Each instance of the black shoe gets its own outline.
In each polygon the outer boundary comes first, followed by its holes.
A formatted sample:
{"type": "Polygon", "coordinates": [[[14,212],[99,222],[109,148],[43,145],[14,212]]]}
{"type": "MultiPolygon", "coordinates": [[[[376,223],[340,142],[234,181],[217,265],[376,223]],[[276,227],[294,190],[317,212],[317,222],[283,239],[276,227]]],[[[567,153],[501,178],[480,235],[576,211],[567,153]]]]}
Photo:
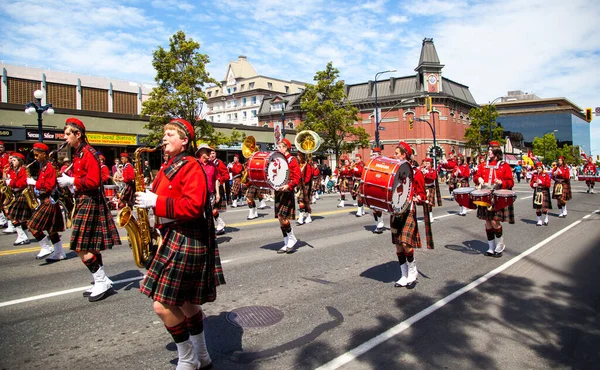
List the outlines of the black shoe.
{"type": "Polygon", "coordinates": [[[198,370],[208,370],[213,368],[212,362],[204,366],[199,368],[198,370]]]}
{"type": "Polygon", "coordinates": [[[503,253],[504,252],[494,252],[493,257],[498,258],[502,257],[503,253]]]}
{"type": "Polygon", "coordinates": [[[217,230],[216,233],[216,235],[224,235],[225,233],[225,229],[220,229],[222,230],[217,230]]]}
{"type": "Polygon", "coordinates": [[[88,301],[91,302],[96,302],[106,298],[111,295],[112,295],[113,291],[113,288],[109,288],[109,289],[102,293],[94,297],[93,298],[90,294],[88,297],[88,301]]]}
{"type": "Polygon", "coordinates": [[[490,256],[495,256],[495,252],[490,252],[486,251],[484,254],[486,255],[484,256],[488,256],[492,257],[490,256]]]}
{"type": "Polygon", "coordinates": [[[547,222],[542,223],[545,225],[543,226],[548,226],[549,223],[547,222]]]}
{"type": "Polygon", "coordinates": [[[377,228],[375,228],[372,232],[377,234],[381,234],[383,233],[383,229],[377,228]]]}
{"type": "Polygon", "coordinates": [[[91,293],[92,292],[84,291],[82,294],[83,297],[86,298],[90,297],[91,293]]]}
{"type": "Polygon", "coordinates": [[[27,240],[24,240],[20,242],[15,242],[14,241],[13,246],[26,245],[30,244],[30,243],[29,239],[25,239],[27,240]]]}

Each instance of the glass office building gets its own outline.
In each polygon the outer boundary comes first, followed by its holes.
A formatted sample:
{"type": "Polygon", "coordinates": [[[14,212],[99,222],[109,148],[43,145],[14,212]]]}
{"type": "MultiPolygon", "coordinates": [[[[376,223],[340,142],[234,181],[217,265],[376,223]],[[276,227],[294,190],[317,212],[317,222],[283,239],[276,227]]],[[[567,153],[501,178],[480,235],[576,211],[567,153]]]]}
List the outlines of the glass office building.
{"type": "Polygon", "coordinates": [[[581,109],[566,99],[562,98],[553,99],[539,99],[523,101],[510,101],[498,103],[496,107],[499,114],[497,121],[503,128],[505,132],[520,133],[524,136],[522,145],[531,148],[535,137],[541,137],[545,134],[558,130],[555,134],[559,146],[570,145],[578,146],[588,154],[591,148],[590,133],[590,123],[586,121],[581,109]]]}

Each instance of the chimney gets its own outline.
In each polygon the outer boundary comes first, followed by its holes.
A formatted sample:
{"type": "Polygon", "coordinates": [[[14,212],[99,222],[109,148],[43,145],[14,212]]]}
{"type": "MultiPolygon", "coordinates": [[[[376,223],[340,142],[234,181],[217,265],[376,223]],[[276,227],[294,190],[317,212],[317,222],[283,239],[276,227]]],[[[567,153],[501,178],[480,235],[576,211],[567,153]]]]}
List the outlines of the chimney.
{"type": "Polygon", "coordinates": [[[245,55],[241,55],[239,56],[238,57],[238,61],[245,60],[247,60],[247,57],[245,55]]]}
{"type": "Polygon", "coordinates": [[[390,93],[393,94],[394,92],[395,87],[396,79],[395,77],[390,77],[390,86],[389,84],[390,93]]]}
{"type": "Polygon", "coordinates": [[[373,92],[374,82],[370,80],[368,82],[368,96],[372,96],[373,94],[373,92]]]}

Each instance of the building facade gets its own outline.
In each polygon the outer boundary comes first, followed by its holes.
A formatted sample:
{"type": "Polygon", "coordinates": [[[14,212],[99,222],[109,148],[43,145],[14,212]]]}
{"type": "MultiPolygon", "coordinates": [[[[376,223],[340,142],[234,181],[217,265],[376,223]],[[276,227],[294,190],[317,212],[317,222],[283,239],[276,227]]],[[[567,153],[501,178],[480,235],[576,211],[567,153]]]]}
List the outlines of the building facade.
{"type": "Polygon", "coordinates": [[[206,89],[208,108],[206,118],[209,122],[231,124],[238,124],[248,126],[259,126],[258,112],[264,98],[279,94],[297,93],[304,90],[305,83],[293,80],[287,81],[259,75],[244,56],[239,56],[237,61],[230,61],[225,77],[220,86],[213,86],[206,89]]]}
{"type": "MultiPolygon", "coordinates": [[[[404,140],[412,147],[418,161],[434,154],[433,134],[435,131],[438,158],[449,152],[471,155],[464,148],[464,133],[470,122],[469,115],[470,109],[478,106],[467,86],[446,78],[442,72],[444,66],[440,62],[432,38],[424,38],[419,61],[415,70],[416,74],[403,77],[394,77],[382,80],[345,85],[348,101],[359,109],[358,119],[354,124],[360,125],[370,134],[371,146],[374,146],[376,122],[374,113],[376,105],[380,108],[379,122],[380,143],[384,145],[383,154],[391,157],[399,140],[404,140]],[[428,112],[425,105],[428,97],[432,97],[433,113],[428,112]],[[416,117],[430,122],[414,122],[411,130],[409,120],[416,117]]],[[[258,114],[259,125],[273,127],[273,124],[282,120],[281,107],[284,113],[283,119],[287,128],[296,127],[304,118],[300,105],[300,93],[296,94],[279,95],[264,99],[258,114]]],[[[368,158],[371,149],[357,149],[364,158],[368,158]]]]}
{"type": "Polygon", "coordinates": [[[526,94],[521,91],[509,91],[506,97],[502,97],[500,101],[495,105],[499,114],[497,121],[507,134],[516,134],[522,138],[521,146],[531,148],[535,138],[553,132],[560,147],[564,145],[578,146],[587,153],[591,151],[590,130],[590,123],[585,119],[585,115],[582,109],[564,97],[554,98],[540,98],[533,94],[526,94]]]}

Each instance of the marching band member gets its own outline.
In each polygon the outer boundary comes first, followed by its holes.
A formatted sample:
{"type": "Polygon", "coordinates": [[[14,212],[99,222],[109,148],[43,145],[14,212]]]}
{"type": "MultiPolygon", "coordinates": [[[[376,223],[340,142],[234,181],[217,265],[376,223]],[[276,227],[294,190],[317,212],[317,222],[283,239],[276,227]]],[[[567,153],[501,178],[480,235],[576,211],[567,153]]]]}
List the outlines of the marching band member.
{"type": "Polygon", "coordinates": [[[140,287],[140,292],[152,298],[154,310],[172,337],[177,346],[179,361],[176,369],[207,369],[212,367],[212,362],[206,347],[201,304],[216,301],[218,285],[225,283],[221,265],[210,204],[207,180],[201,165],[188,151],[189,145],[194,139],[194,129],[190,123],[182,119],[174,119],[164,126],[163,144],[165,153],[170,157],[166,163],[159,171],[150,191],[136,193],[136,206],[146,208],[153,207],[163,239],[140,287]]]}
{"type": "MultiPolygon", "coordinates": [[[[14,227],[11,222],[9,222],[5,214],[3,205],[5,198],[3,193],[0,193],[0,228],[4,228],[8,227],[8,229],[2,231],[6,233],[11,233],[15,232],[14,227]]],[[[9,154],[5,152],[4,142],[0,141],[0,171],[2,171],[3,177],[10,167],[9,154]]]]}
{"type": "Polygon", "coordinates": [[[292,253],[297,240],[294,234],[290,221],[295,219],[295,199],[294,194],[295,188],[302,180],[299,166],[296,158],[292,156],[289,151],[292,146],[289,140],[284,138],[278,145],[278,151],[285,156],[288,163],[289,171],[288,183],[275,190],[275,203],[274,210],[275,218],[279,219],[280,226],[284,239],[284,246],[276,253],[292,253]]]}
{"type": "Polygon", "coordinates": [[[298,152],[297,158],[299,162],[301,175],[301,179],[298,185],[299,192],[298,199],[299,212],[300,214],[297,224],[301,225],[312,222],[311,215],[312,210],[311,209],[312,179],[312,170],[310,161],[308,161],[305,153],[298,152]]]}
{"type": "Polygon", "coordinates": [[[352,168],[352,174],[353,184],[351,193],[352,197],[356,202],[355,206],[357,206],[356,218],[365,215],[364,208],[363,199],[359,193],[359,188],[362,175],[365,165],[360,154],[356,154],[353,167],[352,168]]]}
{"type": "MultiPolygon", "coordinates": [[[[585,165],[583,169],[583,173],[587,175],[596,176],[597,170],[596,166],[593,161],[593,156],[590,155],[587,159],[587,163],[585,165]]],[[[588,187],[587,192],[588,193],[594,194],[594,190],[595,178],[591,178],[593,179],[587,180],[585,182],[587,186],[588,187]]]]}
{"type": "Polygon", "coordinates": [[[233,181],[231,191],[233,202],[231,207],[238,207],[237,201],[241,198],[241,178],[243,170],[243,166],[239,161],[239,155],[235,153],[234,157],[234,161],[230,169],[233,181]]]}
{"type": "MultiPolygon", "coordinates": [[[[508,213],[508,220],[509,224],[515,224],[514,209],[514,203],[512,203],[507,207],[508,213]]],[[[491,141],[489,145],[493,149],[498,149],[502,151],[500,144],[496,141],[491,141]]],[[[514,179],[513,181],[513,185],[512,185],[506,189],[511,191],[514,185],[514,179]]],[[[533,170],[532,168],[532,172],[535,172],[534,168],[533,170]]]]}
{"type": "MultiPolygon", "coordinates": [[[[503,161],[503,156],[501,148],[493,148],[490,146],[488,153],[488,163],[481,163],[473,177],[474,182],[478,184],[483,188],[506,189],[511,189],[514,185],[514,180],[512,170],[508,164],[503,161]]],[[[505,247],[501,222],[506,222],[510,217],[508,206],[498,211],[487,207],[478,205],[477,210],[477,217],[482,220],[485,220],[485,225],[489,248],[485,254],[488,256],[501,257],[505,247]]]]}
{"type": "Polygon", "coordinates": [[[63,252],[61,240],[59,233],[65,230],[60,204],[50,197],[57,186],[55,169],[48,159],[49,147],[45,144],[36,142],[33,146],[33,152],[36,160],[40,165],[39,175],[37,181],[31,178],[27,178],[27,184],[34,186],[40,202],[40,206],[34,211],[29,221],[28,226],[33,236],[40,244],[41,249],[36,258],[39,259],[50,256],[46,261],[51,262],[59,261],[66,258],[65,253],[63,252]],[[48,235],[43,234],[46,230],[48,235]]]}
{"type": "Polygon", "coordinates": [[[532,179],[530,185],[534,190],[533,207],[536,211],[537,221],[537,226],[548,225],[548,211],[551,200],[549,189],[551,185],[551,179],[548,173],[546,172],[542,163],[538,161],[535,164],[536,172],[532,174],[532,179]],[[542,222],[542,213],[544,215],[544,219],[542,222]]]}
{"type": "Polygon", "coordinates": [[[124,188],[119,204],[119,208],[123,208],[126,206],[132,208],[135,200],[135,172],[133,166],[130,162],[129,154],[124,152],[125,153],[121,153],[121,161],[123,165],[122,172],[123,180],[124,184],[124,188]]]}
{"type": "MultiPolygon", "coordinates": [[[[382,211],[374,210],[373,208],[373,215],[375,222],[375,227],[373,231],[371,232],[378,234],[383,234],[384,224],[382,211]]],[[[375,158],[381,155],[381,148],[377,147],[374,147],[372,153],[371,158],[375,158]]]]}
{"type": "Polygon", "coordinates": [[[337,174],[338,182],[338,187],[340,194],[340,203],[338,204],[338,208],[343,208],[345,205],[345,193],[350,191],[351,182],[352,178],[352,172],[349,161],[346,157],[342,157],[340,162],[340,166],[339,170],[337,174]]]}
{"type": "Polygon", "coordinates": [[[566,202],[570,200],[572,197],[570,182],[570,174],[568,166],[564,163],[564,157],[560,156],[558,159],[558,163],[557,167],[552,170],[552,178],[555,180],[552,198],[557,200],[558,207],[561,211],[558,217],[562,218],[567,216],[567,207],[566,202]]]}
{"type": "Polygon", "coordinates": [[[261,203],[263,202],[261,190],[255,185],[254,185],[247,176],[245,185],[247,190],[246,191],[246,199],[249,211],[249,214],[247,218],[249,220],[255,219],[259,217],[257,207],[255,200],[259,198],[261,203]]]}
{"type": "Polygon", "coordinates": [[[108,167],[105,163],[106,160],[104,156],[105,155],[99,154],[99,158],[101,165],[101,176],[102,184],[107,185],[110,178],[110,171],[108,167]]]}
{"type": "MultiPolygon", "coordinates": [[[[414,256],[414,248],[421,248],[421,240],[418,228],[416,209],[415,203],[420,204],[426,200],[425,187],[423,175],[417,168],[414,172],[413,182],[410,189],[405,189],[409,194],[410,201],[413,202],[408,210],[402,214],[398,215],[391,215],[390,225],[392,236],[392,242],[396,247],[396,252],[400,266],[402,277],[393,285],[396,287],[413,287],[418,276],[418,273],[414,256]]],[[[411,161],[412,153],[411,147],[406,143],[401,140],[395,150],[395,158],[401,160],[411,161]]]]}
{"type": "Polygon", "coordinates": [[[450,200],[453,201],[454,199],[453,190],[455,189],[456,185],[454,176],[451,175],[455,170],[457,166],[457,163],[452,152],[450,152],[447,159],[441,161],[441,167],[445,169],[449,174],[447,182],[448,188],[450,195],[450,200]]]}
{"type": "MultiPolygon", "coordinates": [[[[455,185],[458,189],[458,187],[469,187],[470,168],[466,162],[464,157],[461,153],[457,157],[457,166],[453,172],[453,176],[455,180],[455,185]]],[[[465,216],[467,212],[467,208],[463,206],[460,206],[459,216],[465,216]]]]}
{"type": "Polygon", "coordinates": [[[425,158],[422,163],[422,168],[421,170],[424,180],[427,198],[427,202],[423,203],[423,209],[430,222],[433,222],[432,208],[435,207],[436,197],[435,181],[436,181],[438,175],[437,171],[433,167],[433,158],[425,158]]]}
{"type": "Polygon", "coordinates": [[[9,170],[6,185],[11,187],[14,195],[14,201],[8,209],[8,219],[11,220],[17,234],[17,239],[13,244],[14,246],[21,245],[25,245],[30,243],[27,231],[27,223],[31,216],[32,212],[22,191],[27,187],[27,179],[26,170],[24,164],[25,157],[19,153],[13,152],[10,156],[10,160],[12,164],[12,170],[9,170]]]}
{"type": "Polygon", "coordinates": [[[225,184],[229,181],[229,170],[226,164],[221,160],[217,158],[216,154],[216,150],[214,148],[210,148],[209,160],[214,163],[218,171],[219,189],[220,200],[214,204],[213,209],[213,216],[215,220],[216,224],[216,231],[217,235],[221,235],[225,233],[225,223],[221,216],[219,211],[225,212],[227,204],[226,193],[226,188],[225,184]]]}
{"type": "MultiPolygon", "coordinates": [[[[219,179],[220,177],[217,167],[214,162],[210,160],[210,152],[214,149],[205,143],[199,144],[196,155],[199,159],[203,170],[206,176],[208,194],[211,206],[211,211],[215,224],[219,225],[218,214],[215,218],[215,212],[213,206],[221,202],[221,191],[219,179]]],[[[216,235],[221,235],[225,234],[224,226],[222,227],[224,228],[216,230],[216,235]]],[[[221,221],[224,225],[224,221],[221,221]]]]}
{"type": "Polygon", "coordinates": [[[65,139],[70,147],[76,149],[73,158],[73,177],[63,174],[57,180],[60,187],[74,187],[75,193],[75,214],[72,221],[72,232],[70,242],[70,249],[75,251],[81,260],[93,275],[95,284],[85,292],[84,296],[89,297],[89,302],[95,302],[104,298],[109,292],[112,287],[112,282],[106,275],[103,264],[101,251],[116,245],[120,245],[121,241],[101,188],[101,175],[97,151],[87,142],[86,129],[82,121],[76,118],[67,118],[64,129],[65,139]]]}
{"type": "Polygon", "coordinates": [[[319,200],[319,191],[321,188],[321,173],[317,162],[313,162],[312,175],[312,198],[311,203],[316,203],[316,200],[319,200]]]}

